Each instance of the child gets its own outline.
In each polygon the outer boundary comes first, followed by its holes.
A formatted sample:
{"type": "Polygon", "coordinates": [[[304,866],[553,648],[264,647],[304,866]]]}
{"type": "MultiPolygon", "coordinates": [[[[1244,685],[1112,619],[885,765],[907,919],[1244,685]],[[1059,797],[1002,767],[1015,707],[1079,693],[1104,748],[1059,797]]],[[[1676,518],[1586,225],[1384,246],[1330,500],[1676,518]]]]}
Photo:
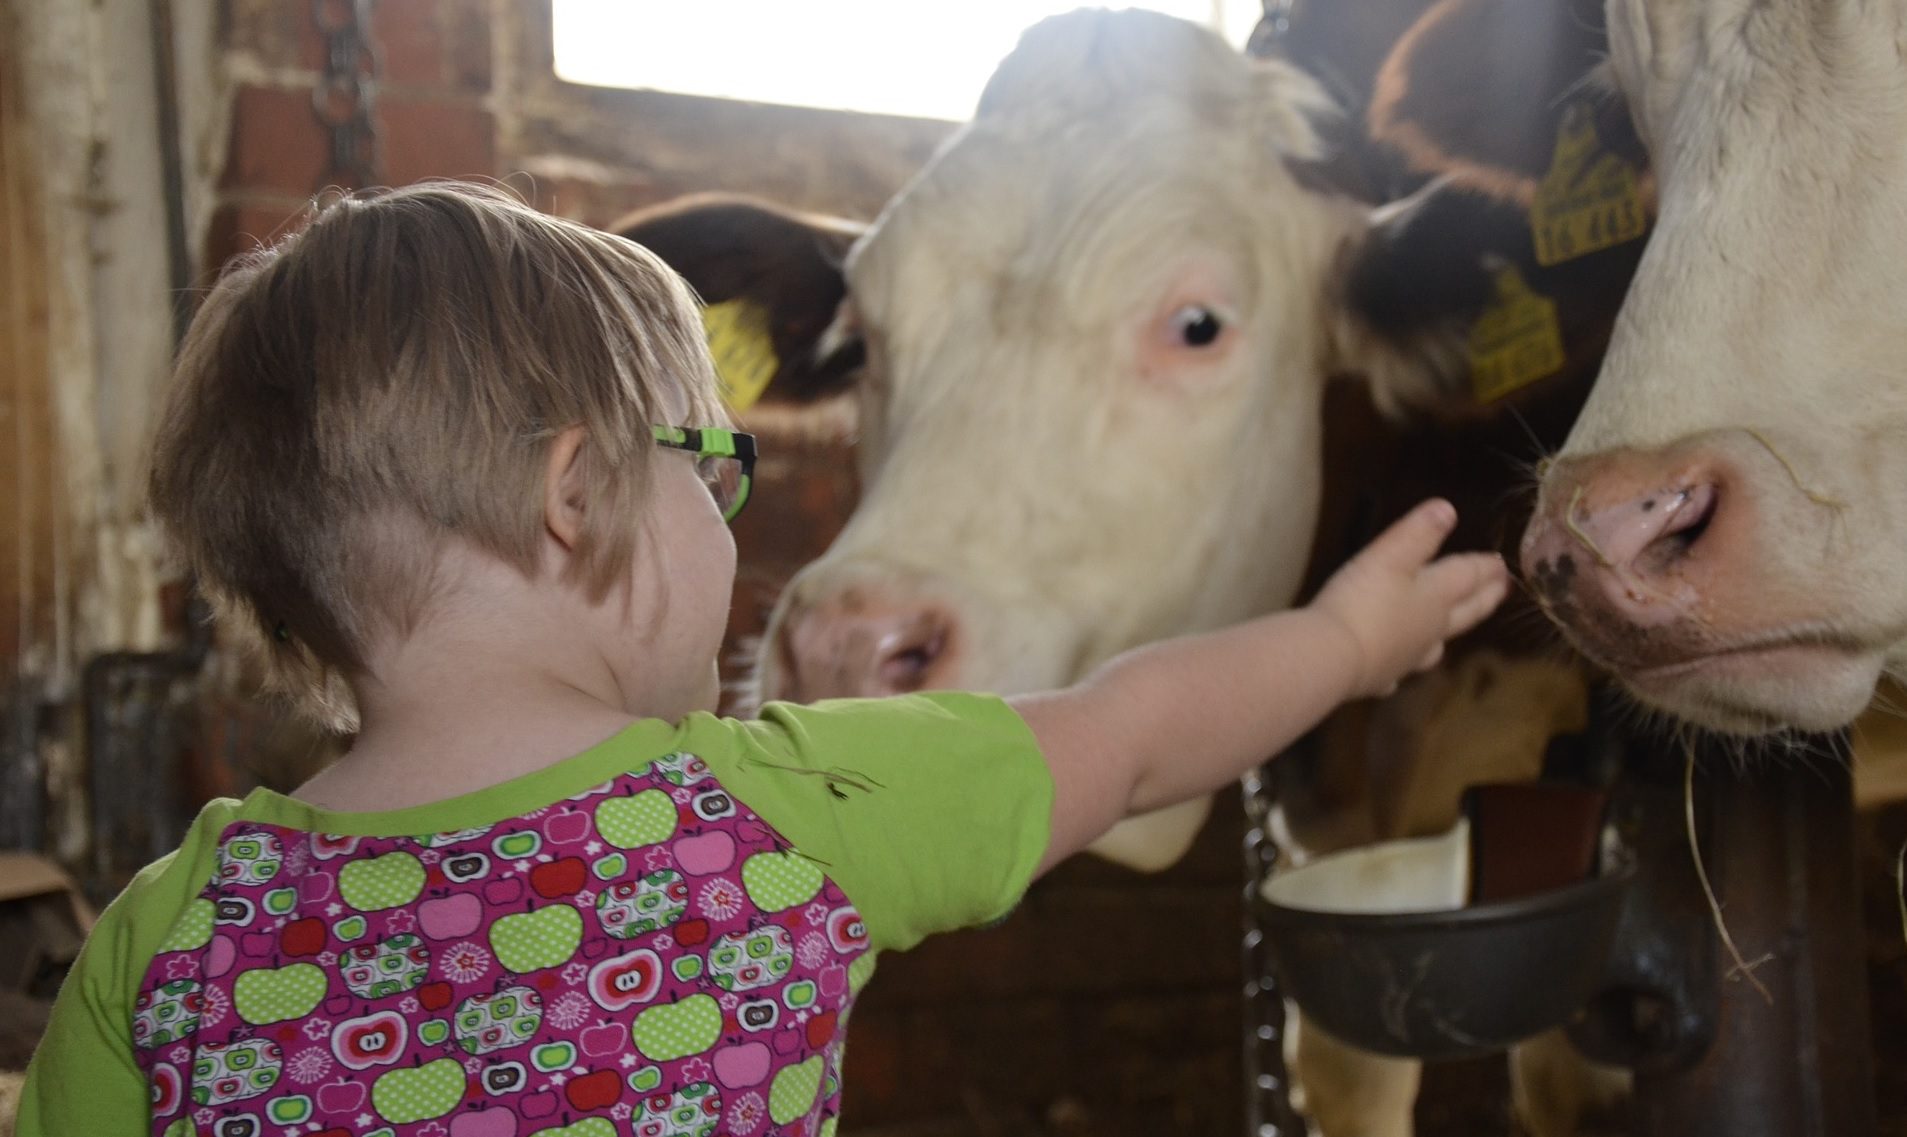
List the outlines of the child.
{"type": "Polygon", "coordinates": [[[143,871],[101,919],[63,991],[23,1093],[22,1136],[345,1134],[468,1137],[833,1134],[848,1011],[880,951],[1002,916],[1033,880],[1126,816],[1214,790],[1291,741],[1343,700],[1384,692],[1497,606],[1508,578],[1495,556],[1431,559],[1455,520],[1447,503],[1421,506],[1341,571],[1312,606],[1133,651],[1069,689],[1007,700],[958,692],[766,709],[757,722],[716,718],[716,665],[736,563],[725,520],[746,492],[750,441],[726,431],[693,299],[678,278],[638,246],[543,215],[494,190],[430,185],[335,203],[298,235],[228,271],[187,335],[155,449],[152,503],[231,629],[255,632],[277,674],[356,740],[345,756],[289,797],[265,790],[207,804],[178,852],[143,871]]]}

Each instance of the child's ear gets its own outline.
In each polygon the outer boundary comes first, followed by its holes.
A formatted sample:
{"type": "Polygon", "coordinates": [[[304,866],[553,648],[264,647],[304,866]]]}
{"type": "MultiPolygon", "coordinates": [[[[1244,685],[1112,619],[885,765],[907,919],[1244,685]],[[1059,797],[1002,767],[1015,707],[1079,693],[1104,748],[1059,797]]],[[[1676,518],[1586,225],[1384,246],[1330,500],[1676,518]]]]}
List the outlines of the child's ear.
{"type": "Polygon", "coordinates": [[[575,549],[583,531],[586,494],[586,463],[584,453],[588,434],[582,425],[564,428],[552,442],[546,464],[544,484],[544,520],[547,531],[569,552],[575,549]]]}

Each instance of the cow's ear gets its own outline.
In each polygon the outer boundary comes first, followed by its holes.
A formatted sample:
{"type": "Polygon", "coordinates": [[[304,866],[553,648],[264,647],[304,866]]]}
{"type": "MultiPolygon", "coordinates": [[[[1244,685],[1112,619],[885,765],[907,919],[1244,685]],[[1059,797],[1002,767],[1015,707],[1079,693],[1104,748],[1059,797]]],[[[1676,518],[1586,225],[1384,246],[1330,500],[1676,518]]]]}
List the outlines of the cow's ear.
{"type": "Polygon", "coordinates": [[[1377,73],[1367,111],[1369,139],[1396,152],[1410,169],[1528,209],[1553,159],[1559,123],[1568,105],[1585,95],[1592,107],[1598,136],[1604,145],[1640,168],[1647,160],[1622,100],[1609,80],[1602,0],[1443,0],[1430,6],[1392,48],[1377,73]]]}
{"type": "Polygon", "coordinates": [[[848,389],[865,361],[865,347],[855,327],[842,265],[849,247],[867,228],[859,222],[799,212],[749,197],[710,194],[685,197],[632,214],[612,226],[612,231],[645,246],[678,272],[710,307],[739,301],[748,313],[748,324],[765,332],[774,356],[774,373],[761,397],[765,401],[810,402],[848,389]]]}
{"type": "Polygon", "coordinates": [[[1330,373],[1368,383],[1375,405],[1393,415],[1406,408],[1452,412],[1468,407],[1468,331],[1493,296],[1493,266],[1476,239],[1481,215],[1503,214],[1497,223],[1513,226],[1523,223],[1516,208],[1441,180],[1400,201],[1377,209],[1339,254],[1327,300],[1332,313],[1330,373]]]}

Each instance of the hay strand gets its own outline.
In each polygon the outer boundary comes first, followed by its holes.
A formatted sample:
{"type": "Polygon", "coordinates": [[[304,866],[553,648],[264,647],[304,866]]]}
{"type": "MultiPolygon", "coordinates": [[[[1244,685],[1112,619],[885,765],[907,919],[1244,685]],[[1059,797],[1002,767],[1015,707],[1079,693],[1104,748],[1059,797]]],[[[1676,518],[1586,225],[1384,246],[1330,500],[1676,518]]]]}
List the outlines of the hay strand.
{"type": "Polygon", "coordinates": [[[1847,508],[1846,503],[1819,493],[1802,481],[1794,465],[1773,444],[1762,432],[1753,428],[1746,428],[1746,433],[1770,453],[1781,466],[1797,489],[1813,503],[1837,511],[1841,511],[1847,508]]]}
{"type": "Polygon", "coordinates": [[[1686,749],[1687,757],[1684,782],[1684,818],[1692,860],[1712,917],[1723,944],[1734,962],[1734,970],[1729,974],[1740,973],[1771,1007],[1774,1001],[1771,993],[1755,974],[1754,968],[1771,959],[1773,955],[1767,955],[1751,964],[1743,956],[1729,930],[1705,868],[1699,844],[1694,807],[1693,784],[1696,756],[1693,744],[1689,742],[1686,749]]]}
{"type": "Polygon", "coordinates": [[[1574,538],[1594,555],[1601,566],[1605,568],[1615,568],[1614,563],[1587,532],[1579,524],[1576,517],[1578,504],[1585,493],[1585,488],[1578,484],[1565,512],[1564,523],[1567,530],[1574,538]]]}
{"type": "Polygon", "coordinates": [[[1903,939],[1907,941],[1907,842],[1903,844],[1897,856],[1894,877],[1896,888],[1896,898],[1899,909],[1902,928],[1903,939]]]}

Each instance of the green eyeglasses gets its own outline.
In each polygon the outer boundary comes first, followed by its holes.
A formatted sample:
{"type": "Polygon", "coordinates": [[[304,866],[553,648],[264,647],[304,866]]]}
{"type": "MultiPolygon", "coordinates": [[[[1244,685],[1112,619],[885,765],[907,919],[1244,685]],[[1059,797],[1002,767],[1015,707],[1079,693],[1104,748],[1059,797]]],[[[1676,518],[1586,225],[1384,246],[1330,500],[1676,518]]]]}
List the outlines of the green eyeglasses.
{"type": "Polygon", "coordinates": [[[665,448],[687,451],[696,455],[698,473],[722,513],[725,522],[732,522],[741,511],[749,497],[757,451],[754,435],[718,428],[682,428],[657,425],[652,428],[657,444],[665,448]]]}

